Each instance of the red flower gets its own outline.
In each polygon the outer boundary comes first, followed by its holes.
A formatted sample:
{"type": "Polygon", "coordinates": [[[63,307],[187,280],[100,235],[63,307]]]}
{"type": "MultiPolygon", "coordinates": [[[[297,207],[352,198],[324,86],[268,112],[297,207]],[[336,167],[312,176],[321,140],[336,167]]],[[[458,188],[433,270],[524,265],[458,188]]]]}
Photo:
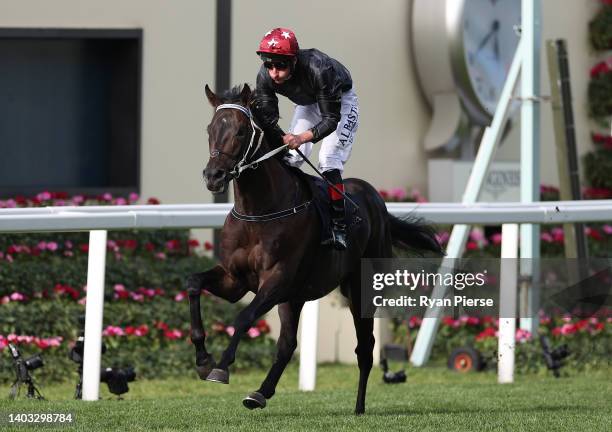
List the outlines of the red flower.
{"type": "Polygon", "coordinates": [[[128,335],[132,335],[136,332],[136,328],[132,326],[127,326],[125,329],[125,333],[128,335]]]}
{"type": "Polygon", "coordinates": [[[200,244],[198,240],[194,239],[189,239],[188,244],[188,246],[194,248],[194,247],[198,247],[200,244]]]}
{"type": "Polygon", "coordinates": [[[261,319],[259,320],[258,320],[255,326],[261,333],[268,333],[270,332],[270,328],[268,324],[265,319],[261,319]]]}
{"type": "Polygon", "coordinates": [[[149,242],[148,241],[145,245],[145,249],[150,252],[154,250],[155,249],[155,245],[153,243],[149,242]]]}
{"type": "Polygon", "coordinates": [[[160,201],[156,198],[152,197],[148,199],[147,204],[152,205],[159,205],[160,203],[160,201]]]}
{"type": "Polygon", "coordinates": [[[588,227],[585,229],[587,235],[597,241],[599,241],[603,240],[603,236],[601,234],[597,229],[588,227]]]}
{"type": "Polygon", "coordinates": [[[124,248],[133,250],[137,248],[138,244],[137,240],[133,239],[129,239],[124,241],[124,248]]]}
{"type": "Polygon", "coordinates": [[[496,332],[495,328],[491,327],[487,327],[480,333],[475,337],[476,341],[478,341],[491,337],[495,337],[497,332],[496,332]]]}
{"type": "Polygon", "coordinates": [[[179,250],[181,246],[181,244],[179,240],[174,239],[167,242],[166,243],[166,248],[171,251],[179,250]]]}
{"type": "Polygon", "coordinates": [[[86,243],[84,244],[79,245],[79,248],[82,252],[87,253],[88,253],[89,249],[89,244],[86,243]]]}
{"type": "Polygon", "coordinates": [[[169,326],[165,323],[166,322],[160,321],[156,323],[155,326],[157,329],[165,331],[169,329],[169,326]]]}
{"type": "Polygon", "coordinates": [[[207,251],[209,251],[213,249],[213,244],[211,242],[207,241],[204,244],[204,249],[207,251]]]}
{"type": "Polygon", "coordinates": [[[478,248],[478,244],[475,242],[471,241],[467,243],[467,250],[477,250],[478,248]]]}

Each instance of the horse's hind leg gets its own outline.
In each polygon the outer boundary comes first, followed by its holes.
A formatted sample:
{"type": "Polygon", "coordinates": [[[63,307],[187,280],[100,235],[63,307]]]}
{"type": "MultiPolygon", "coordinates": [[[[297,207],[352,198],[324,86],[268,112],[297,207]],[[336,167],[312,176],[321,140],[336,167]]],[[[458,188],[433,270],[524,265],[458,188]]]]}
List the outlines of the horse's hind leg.
{"type": "Polygon", "coordinates": [[[270,399],[274,395],[276,387],[284,370],[291,358],[297,346],[297,334],[298,326],[301,310],[304,304],[303,302],[289,302],[280,304],[278,308],[281,324],[281,329],[277,344],[277,353],[276,358],[271,368],[262,384],[258,390],[248,395],[243,401],[244,406],[250,409],[259,408],[264,408],[266,403],[266,399],[270,399]]]}
{"type": "Polygon", "coordinates": [[[349,285],[345,291],[349,293],[350,307],[353,318],[357,339],[357,346],[355,350],[358,359],[359,377],[358,391],[355,410],[356,415],[365,413],[365,406],[366,392],[369,375],[373,364],[373,352],[375,341],[373,333],[373,318],[362,318],[361,299],[360,295],[361,291],[359,273],[350,276],[348,283],[349,285]]]}
{"type": "Polygon", "coordinates": [[[186,287],[189,297],[191,324],[191,339],[194,345],[196,352],[196,371],[201,379],[205,379],[214,367],[214,361],[211,355],[207,351],[205,345],[205,335],[202,321],[200,303],[201,290],[206,289],[213,294],[232,302],[236,302],[246,293],[246,289],[242,288],[222,267],[218,266],[206,272],[193,274],[186,279],[186,287]]]}

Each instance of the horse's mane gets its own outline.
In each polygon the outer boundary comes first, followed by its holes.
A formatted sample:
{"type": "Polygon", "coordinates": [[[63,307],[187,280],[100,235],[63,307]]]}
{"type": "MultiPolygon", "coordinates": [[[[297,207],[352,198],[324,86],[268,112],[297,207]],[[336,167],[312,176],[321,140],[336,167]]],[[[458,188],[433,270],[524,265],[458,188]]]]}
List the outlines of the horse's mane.
{"type": "Polygon", "coordinates": [[[222,92],[218,97],[221,103],[237,103],[241,102],[241,94],[243,87],[242,85],[237,85],[233,87],[222,92]]]}
{"type": "MultiPolygon", "coordinates": [[[[271,149],[281,146],[283,144],[282,137],[279,130],[265,125],[260,121],[258,119],[258,113],[254,111],[255,107],[250,103],[256,96],[256,89],[251,94],[249,102],[249,107],[253,112],[255,122],[259,127],[263,129],[265,137],[271,149]]],[[[241,93],[243,89],[243,85],[237,85],[224,91],[218,95],[219,101],[222,103],[233,103],[242,104],[241,93]]],[[[279,159],[282,159],[283,153],[274,156],[279,159]]]]}

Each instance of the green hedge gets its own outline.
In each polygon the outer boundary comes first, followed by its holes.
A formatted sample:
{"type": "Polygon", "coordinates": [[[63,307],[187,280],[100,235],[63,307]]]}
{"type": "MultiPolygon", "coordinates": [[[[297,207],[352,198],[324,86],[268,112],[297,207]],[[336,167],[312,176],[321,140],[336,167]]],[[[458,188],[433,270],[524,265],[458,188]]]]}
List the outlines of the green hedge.
{"type": "Polygon", "coordinates": [[[589,38],[593,47],[597,50],[607,50],[612,49],[612,5],[608,4],[604,4],[601,8],[593,20],[589,24],[589,38]]]}

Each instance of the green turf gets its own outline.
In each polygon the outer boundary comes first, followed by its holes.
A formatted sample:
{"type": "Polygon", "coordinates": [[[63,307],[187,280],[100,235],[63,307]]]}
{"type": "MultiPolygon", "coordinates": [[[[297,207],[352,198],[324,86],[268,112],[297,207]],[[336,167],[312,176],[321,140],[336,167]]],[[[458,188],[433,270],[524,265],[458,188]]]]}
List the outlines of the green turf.
{"type": "MultiPolygon", "coordinates": [[[[256,389],[263,377],[263,372],[232,373],[230,386],[197,380],[194,376],[174,381],[138,381],[130,384],[131,390],[123,401],[111,400],[105,384],[101,387],[104,400],[97,402],[71,401],[73,386],[68,384],[45,387],[42,391],[49,401],[7,400],[8,386],[0,386],[0,415],[5,418],[9,412],[75,412],[76,426],[71,429],[88,431],[117,430],[137,431],[160,430],[201,430],[205,431],[228,430],[270,431],[315,430],[365,430],[370,432],[404,430],[480,430],[612,431],[612,370],[591,372],[558,379],[542,375],[517,377],[517,383],[510,385],[497,385],[494,372],[460,375],[441,368],[409,369],[407,384],[387,385],[382,383],[380,370],[374,368],[369,387],[366,414],[358,417],[353,414],[358,370],[356,366],[323,365],[319,368],[316,392],[304,393],[297,391],[297,367],[292,364],[285,374],[275,396],[264,410],[249,411],[242,406],[242,398],[249,392],[256,389]]],[[[0,431],[7,426],[0,423],[0,431]]]]}

